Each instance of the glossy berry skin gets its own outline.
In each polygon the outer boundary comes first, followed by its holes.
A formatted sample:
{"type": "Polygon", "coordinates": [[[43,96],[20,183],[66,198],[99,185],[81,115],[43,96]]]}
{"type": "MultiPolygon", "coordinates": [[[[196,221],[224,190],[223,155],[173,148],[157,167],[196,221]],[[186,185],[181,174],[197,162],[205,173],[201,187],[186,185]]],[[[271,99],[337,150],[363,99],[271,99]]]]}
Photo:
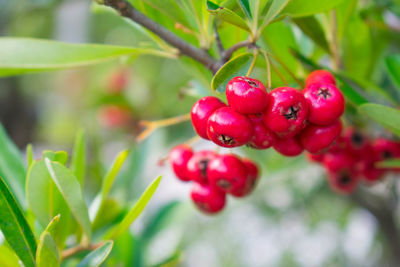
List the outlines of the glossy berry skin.
{"type": "Polygon", "coordinates": [[[345,107],[345,102],[344,97],[342,93],[335,85],[324,83],[313,83],[308,86],[303,90],[303,94],[307,101],[309,105],[309,112],[308,121],[313,124],[319,125],[323,125],[323,126],[332,124],[335,121],[343,114],[345,107]]]}
{"type": "Polygon", "coordinates": [[[256,186],[259,176],[259,170],[256,164],[252,161],[248,159],[243,159],[243,161],[242,161],[246,168],[247,173],[246,178],[245,186],[231,191],[231,194],[236,197],[243,197],[247,196],[253,191],[256,186]]]}
{"type": "Polygon", "coordinates": [[[330,185],[333,190],[339,193],[345,194],[349,194],[353,192],[356,188],[358,184],[359,180],[359,179],[351,170],[347,169],[340,169],[340,170],[332,172],[333,171],[328,171],[327,176],[328,181],[330,185]]]}
{"type": "Polygon", "coordinates": [[[360,132],[356,130],[352,127],[350,127],[345,130],[343,134],[343,139],[342,137],[345,147],[345,149],[349,152],[357,156],[363,157],[365,155],[372,153],[372,149],[371,147],[370,140],[364,135],[360,132]]]}
{"type": "Polygon", "coordinates": [[[230,80],[226,88],[226,95],[229,106],[233,108],[236,111],[243,114],[253,114],[263,112],[266,108],[268,104],[268,94],[264,85],[258,80],[243,76],[239,76],[230,80]]]}
{"type": "Polygon", "coordinates": [[[328,71],[324,70],[318,70],[311,72],[308,76],[306,80],[306,87],[314,83],[325,83],[329,84],[336,85],[335,77],[328,71]]]}
{"type": "Polygon", "coordinates": [[[215,111],[210,117],[208,121],[207,128],[207,132],[209,139],[218,145],[224,147],[235,147],[240,146],[245,144],[250,140],[253,135],[253,128],[251,123],[249,119],[245,116],[235,111],[230,107],[224,107],[215,111]]]}
{"type": "Polygon", "coordinates": [[[310,125],[305,128],[300,135],[300,142],[304,149],[311,153],[318,153],[323,152],[323,150],[328,148],[339,136],[342,130],[342,124],[340,120],[337,121],[330,125],[326,126],[310,125]]]}
{"type": "Polygon", "coordinates": [[[217,157],[217,155],[215,152],[207,150],[203,150],[195,153],[194,154],[188,162],[187,165],[187,169],[188,177],[192,180],[198,182],[196,183],[206,184],[208,183],[207,170],[210,161],[217,157]]]}
{"type": "Polygon", "coordinates": [[[297,137],[286,138],[282,139],[277,139],[273,146],[276,151],[285,156],[291,157],[300,155],[303,151],[304,150],[297,137]]]}
{"type": "Polygon", "coordinates": [[[199,210],[207,214],[214,214],[220,212],[224,207],[226,203],[226,194],[219,190],[210,186],[210,185],[195,183],[192,188],[190,195],[191,199],[199,210]]]}
{"type": "Polygon", "coordinates": [[[207,176],[209,180],[210,185],[214,186],[224,192],[229,193],[240,189],[246,186],[246,178],[247,174],[246,167],[240,159],[234,155],[230,154],[224,154],[226,155],[221,155],[213,159],[208,165],[207,172],[207,176]]]}
{"type": "Polygon", "coordinates": [[[305,127],[306,121],[308,114],[308,104],[302,93],[290,87],[281,87],[273,90],[270,94],[270,102],[264,114],[264,123],[268,129],[274,132],[281,137],[292,137],[295,135],[305,127]]]}
{"type": "Polygon", "coordinates": [[[221,101],[221,100],[215,97],[211,96],[207,96],[198,100],[193,106],[191,110],[191,119],[194,129],[198,135],[205,139],[209,139],[207,133],[207,123],[209,118],[215,110],[216,110],[227,105],[221,101]]]}
{"type": "Polygon", "coordinates": [[[250,120],[252,124],[253,128],[253,135],[251,139],[248,143],[247,145],[253,148],[258,149],[267,149],[271,147],[275,142],[276,141],[276,137],[274,133],[265,127],[262,117],[263,116],[257,115],[249,115],[248,117],[250,120]]]}
{"type": "Polygon", "coordinates": [[[169,155],[169,160],[175,174],[179,179],[183,181],[187,181],[191,180],[189,174],[188,176],[187,166],[188,162],[193,155],[193,151],[192,150],[189,146],[185,145],[178,145],[172,149],[169,155]]]}
{"type": "Polygon", "coordinates": [[[323,163],[326,169],[332,172],[336,172],[342,169],[352,169],[355,165],[355,158],[350,154],[345,151],[341,151],[343,152],[333,153],[329,153],[324,156],[323,163]]]}

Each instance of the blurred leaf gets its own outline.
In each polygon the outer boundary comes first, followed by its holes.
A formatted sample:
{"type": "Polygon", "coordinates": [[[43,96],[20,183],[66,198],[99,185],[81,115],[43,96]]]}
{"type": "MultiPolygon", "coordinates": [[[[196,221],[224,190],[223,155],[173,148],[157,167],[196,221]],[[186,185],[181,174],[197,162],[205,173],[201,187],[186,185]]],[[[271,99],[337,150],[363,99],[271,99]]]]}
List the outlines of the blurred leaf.
{"type": "Polygon", "coordinates": [[[122,166],[126,160],[129,154],[129,150],[124,150],[118,154],[113,163],[112,166],[106,175],[103,181],[101,193],[102,198],[105,199],[110,191],[113,184],[122,166]]]}
{"type": "Polygon", "coordinates": [[[17,147],[7,135],[6,131],[0,123],[0,174],[16,198],[17,202],[23,207],[25,206],[24,187],[26,173],[22,157],[17,147]]]}
{"type": "Polygon", "coordinates": [[[176,251],[176,252],[166,259],[161,262],[157,264],[152,266],[153,267],[170,267],[179,266],[181,260],[182,254],[180,251],[176,251]]]}
{"type": "Polygon", "coordinates": [[[288,15],[292,17],[296,17],[307,16],[317,13],[319,13],[327,11],[334,8],[335,7],[345,0],[317,0],[319,1],[311,0],[291,0],[287,5],[282,12],[282,14],[288,15]]]}
{"type": "Polygon", "coordinates": [[[26,267],[35,266],[35,262],[36,242],[33,234],[21,210],[3,179],[0,176],[0,229],[11,248],[12,248],[26,267]]]}
{"type": "Polygon", "coordinates": [[[400,90],[400,54],[394,54],[396,55],[391,55],[386,58],[386,66],[388,70],[390,76],[392,80],[396,86],[399,92],[400,90]]]}
{"type": "Polygon", "coordinates": [[[110,253],[112,249],[113,245],[113,241],[106,241],[104,244],[95,250],[89,253],[77,266],[78,267],[96,267],[101,265],[106,259],[110,253]]]}
{"type": "Polygon", "coordinates": [[[135,220],[141,213],[147,205],[150,200],[155,192],[161,180],[161,176],[160,176],[154,180],[147,188],[136,203],[124,218],[121,223],[112,230],[107,236],[110,236],[111,240],[116,238],[126,231],[135,220]]]}
{"type": "Polygon", "coordinates": [[[68,160],[68,153],[65,151],[56,151],[46,150],[41,154],[43,154],[42,158],[49,158],[50,160],[58,162],[64,165],[65,165],[68,160]]]}
{"type": "Polygon", "coordinates": [[[36,253],[36,259],[37,267],[52,267],[59,266],[61,261],[58,248],[56,244],[54,236],[55,234],[55,227],[58,223],[60,219],[60,215],[58,215],[52,219],[46,228],[41,235],[40,238],[36,253]]]}
{"type": "Polygon", "coordinates": [[[0,248],[0,266],[5,267],[20,267],[19,260],[18,258],[12,250],[5,245],[1,245],[0,248]]]}
{"type": "Polygon", "coordinates": [[[294,18],[293,20],[294,22],[303,32],[305,34],[318,45],[327,52],[330,53],[329,45],[322,27],[318,20],[313,16],[309,16],[305,17],[299,18],[294,18]]]}
{"type": "Polygon", "coordinates": [[[34,158],[33,160],[33,148],[32,144],[28,144],[26,148],[26,160],[28,167],[29,168],[33,162],[34,158]]]}
{"type": "Polygon", "coordinates": [[[70,168],[79,182],[81,186],[81,188],[83,188],[85,172],[86,160],[86,145],[85,134],[82,130],[77,133],[74,146],[73,153],[71,160],[71,164],[70,168]]]}
{"type": "Polygon", "coordinates": [[[380,168],[399,168],[400,166],[400,159],[398,158],[396,159],[391,159],[379,162],[376,164],[375,165],[380,168]]]}
{"type": "Polygon", "coordinates": [[[231,79],[237,76],[242,76],[246,74],[254,58],[253,54],[249,53],[244,53],[230,60],[221,67],[215,75],[212,80],[211,85],[212,90],[213,90],[224,94],[226,86],[231,79]]]}
{"type": "Polygon", "coordinates": [[[96,230],[114,223],[118,220],[123,213],[121,208],[117,201],[113,199],[105,199],[99,207],[95,217],[92,223],[92,227],[93,231],[97,231],[96,230]]]}
{"type": "Polygon", "coordinates": [[[160,56],[168,56],[169,54],[155,49],[126,47],[90,44],[72,44],[47,40],[23,38],[18,38],[0,37],[0,49],[2,52],[0,55],[0,76],[7,76],[35,72],[63,69],[77,67],[95,64],[125,56],[129,56],[145,54],[160,56]]]}
{"type": "Polygon", "coordinates": [[[83,199],[82,192],[79,183],[76,178],[71,171],[61,164],[57,162],[51,162],[47,157],[45,160],[46,166],[49,172],[51,177],[68,205],[71,211],[75,218],[82,228],[88,239],[90,240],[91,236],[91,224],[89,218],[87,207],[83,199]]]}
{"type": "Polygon", "coordinates": [[[280,13],[291,0],[271,0],[272,2],[269,8],[267,13],[264,18],[263,22],[259,28],[258,31],[258,36],[259,36],[267,25],[280,14],[280,13]]]}
{"type": "Polygon", "coordinates": [[[358,107],[358,109],[360,112],[389,130],[400,137],[400,110],[386,106],[381,105],[377,104],[367,103],[369,104],[364,104],[358,107]]]}
{"type": "Polygon", "coordinates": [[[249,32],[251,31],[247,24],[245,20],[243,19],[238,15],[232,11],[224,7],[218,5],[210,1],[207,1],[207,10],[218,18],[229,23],[237,26],[249,32]]]}
{"type": "Polygon", "coordinates": [[[240,6],[248,18],[251,18],[252,16],[250,8],[249,1],[247,0],[238,0],[238,2],[240,6]]]}

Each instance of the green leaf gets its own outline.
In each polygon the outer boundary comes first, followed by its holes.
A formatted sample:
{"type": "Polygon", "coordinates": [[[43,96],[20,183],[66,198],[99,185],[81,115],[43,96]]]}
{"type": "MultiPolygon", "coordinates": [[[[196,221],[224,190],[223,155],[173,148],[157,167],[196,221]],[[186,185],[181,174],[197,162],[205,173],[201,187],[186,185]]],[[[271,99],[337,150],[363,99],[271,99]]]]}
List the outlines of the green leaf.
{"type": "Polygon", "coordinates": [[[159,184],[161,180],[161,176],[160,176],[154,180],[146,189],[139,199],[128,213],[124,218],[121,223],[117,226],[107,235],[110,239],[114,239],[124,233],[141,213],[147,205],[150,200],[158,187],[159,184]]]}
{"type": "Polygon", "coordinates": [[[58,215],[52,219],[46,228],[41,235],[40,238],[36,253],[36,259],[37,267],[48,267],[59,266],[61,261],[58,248],[56,244],[54,236],[55,234],[55,228],[58,223],[60,219],[60,215],[58,215]]]}
{"type": "Polygon", "coordinates": [[[77,266],[78,267],[95,267],[99,266],[103,263],[110,253],[112,249],[113,245],[113,241],[106,241],[103,245],[88,254],[77,266]]]}
{"type": "MultiPolygon", "coordinates": [[[[264,29],[272,20],[276,18],[285,7],[291,0],[271,0],[272,2],[269,8],[267,13],[264,18],[262,25],[259,28],[258,32],[258,36],[260,36],[260,35],[264,29]]],[[[298,0],[294,0],[296,1],[298,0]]]]}
{"type": "Polygon", "coordinates": [[[367,103],[369,104],[364,104],[358,107],[358,110],[363,114],[367,116],[382,126],[386,128],[395,134],[400,136],[400,110],[386,106],[381,105],[377,104],[367,103]]]}
{"type": "Polygon", "coordinates": [[[72,213],[79,224],[82,228],[88,239],[90,240],[91,236],[91,226],[88,213],[88,210],[83,198],[82,192],[78,180],[71,171],[61,164],[57,162],[52,162],[47,158],[45,158],[45,163],[50,175],[69,207],[72,213]]]}
{"type": "Polygon", "coordinates": [[[229,23],[239,27],[249,32],[251,32],[251,31],[248,25],[244,19],[243,19],[238,15],[234,12],[229,9],[226,8],[218,5],[210,1],[207,1],[207,10],[218,18],[229,23]]]}
{"type": "Polygon", "coordinates": [[[342,2],[345,0],[317,0],[319,1],[311,0],[291,0],[281,13],[292,17],[296,17],[307,16],[318,13],[324,12],[334,8],[342,2]]]}
{"type": "Polygon", "coordinates": [[[380,162],[376,164],[378,166],[376,167],[383,168],[400,168],[400,159],[398,158],[396,159],[391,159],[383,161],[380,162]]]}
{"type": "Polygon", "coordinates": [[[129,150],[124,150],[118,154],[113,163],[112,166],[106,175],[103,181],[101,193],[102,198],[105,199],[107,196],[122,166],[126,160],[129,154],[129,150]]]}
{"type": "Polygon", "coordinates": [[[35,262],[36,242],[33,234],[21,210],[6,184],[0,176],[0,228],[5,238],[10,246],[15,252],[26,267],[35,266],[35,262]]]}
{"type": "Polygon", "coordinates": [[[0,266],[5,267],[20,267],[19,260],[15,253],[8,247],[5,245],[1,245],[0,248],[0,266]]]}
{"type": "Polygon", "coordinates": [[[247,0],[237,0],[240,6],[248,18],[251,18],[252,16],[250,8],[249,1],[247,0]]]}
{"type": "Polygon", "coordinates": [[[82,130],[77,133],[74,146],[70,169],[71,169],[75,176],[78,180],[81,186],[81,188],[83,188],[85,172],[86,160],[86,146],[85,135],[83,131],[82,130]]]}
{"type": "Polygon", "coordinates": [[[386,61],[386,66],[388,70],[390,76],[392,80],[397,87],[397,88],[400,93],[400,54],[394,54],[396,55],[391,55],[386,58],[385,63],[386,61]]]}
{"type": "Polygon", "coordinates": [[[33,160],[33,148],[32,144],[28,144],[26,148],[26,159],[28,167],[29,168],[33,162],[34,158],[33,160]]]}
{"type": "Polygon", "coordinates": [[[313,16],[307,16],[309,17],[298,18],[294,18],[293,20],[296,25],[312,40],[323,49],[327,52],[330,53],[329,45],[322,27],[318,20],[313,16]]]}
{"type": "Polygon", "coordinates": [[[226,86],[231,79],[237,76],[242,76],[246,74],[254,58],[254,55],[250,53],[244,53],[232,59],[223,65],[214,76],[211,83],[211,88],[216,91],[224,94],[226,86]]]}
{"type": "Polygon", "coordinates": [[[142,54],[148,54],[160,56],[167,56],[170,54],[154,49],[126,47],[104,45],[88,44],[73,44],[47,40],[23,38],[17,38],[1,37],[0,40],[0,67],[0,76],[7,76],[34,72],[54,70],[71,68],[95,64],[114,59],[126,56],[130,56],[142,54]]]}

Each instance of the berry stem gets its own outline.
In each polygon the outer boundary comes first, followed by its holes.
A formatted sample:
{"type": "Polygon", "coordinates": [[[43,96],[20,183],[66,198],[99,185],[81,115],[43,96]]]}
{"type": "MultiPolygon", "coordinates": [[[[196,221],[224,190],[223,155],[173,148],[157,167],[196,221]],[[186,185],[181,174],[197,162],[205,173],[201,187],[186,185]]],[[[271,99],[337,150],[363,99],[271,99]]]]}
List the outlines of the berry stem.
{"type": "Polygon", "coordinates": [[[287,67],[285,63],[271,53],[267,52],[269,56],[270,56],[281,65],[296,82],[299,86],[303,88],[305,86],[303,82],[301,82],[291,70],[287,67]]]}
{"type": "Polygon", "coordinates": [[[264,50],[260,50],[264,57],[266,62],[267,72],[267,78],[268,82],[267,87],[267,92],[270,92],[271,90],[272,85],[271,82],[272,82],[271,79],[271,63],[267,54],[264,50]]]}
{"type": "Polygon", "coordinates": [[[248,77],[250,76],[254,68],[257,58],[258,54],[258,50],[254,50],[253,55],[253,59],[249,68],[245,76],[248,77]]]}

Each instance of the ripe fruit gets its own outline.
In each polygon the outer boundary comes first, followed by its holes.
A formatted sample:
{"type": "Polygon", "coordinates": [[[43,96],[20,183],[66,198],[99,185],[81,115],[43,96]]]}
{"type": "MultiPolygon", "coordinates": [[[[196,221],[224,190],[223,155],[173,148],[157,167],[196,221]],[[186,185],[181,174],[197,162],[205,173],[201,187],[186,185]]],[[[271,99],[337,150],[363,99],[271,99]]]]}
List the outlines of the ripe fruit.
{"type": "Polygon", "coordinates": [[[226,196],[223,192],[211,187],[210,185],[195,183],[191,191],[190,196],[197,208],[203,212],[210,214],[218,213],[224,208],[226,201],[226,196]]]}
{"type": "Polygon", "coordinates": [[[306,80],[306,87],[314,83],[325,83],[329,84],[336,85],[335,77],[328,71],[324,70],[316,70],[309,74],[306,80]]]}
{"type": "Polygon", "coordinates": [[[215,158],[209,162],[207,170],[207,176],[211,185],[227,193],[231,193],[244,187],[246,183],[246,179],[247,173],[245,166],[239,158],[234,155],[230,154],[222,155],[215,158]]]}
{"type": "Polygon", "coordinates": [[[273,90],[270,94],[270,103],[264,114],[264,122],[268,129],[274,132],[281,137],[292,137],[304,128],[308,112],[308,104],[301,92],[289,87],[281,87],[273,90]]]}
{"type": "Polygon", "coordinates": [[[191,116],[192,124],[194,128],[198,135],[205,139],[209,139],[207,133],[207,122],[212,113],[216,110],[227,105],[219,99],[211,96],[207,96],[200,99],[194,104],[191,110],[191,116]]]}
{"type": "Polygon", "coordinates": [[[208,121],[207,128],[207,132],[208,136],[212,141],[218,145],[225,147],[234,147],[243,145],[247,143],[251,138],[253,134],[253,130],[252,125],[249,119],[245,116],[235,111],[230,107],[224,107],[215,111],[210,117],[208,121]]]}
{"type": "Polygon", "coordinates": [[[102,107],[99,113],[99,117],[100,123],[104,126],[109,128],[113,128],[122,127],[128,125],[131,119],[131,114],[128,109],[119,106],[113,105],[108,105],[110,106],[106,106],[102,107]]]}
{"type": "Polygon", "coordinates": [[[295,156],[299,155],[303,152],[303,148],[299,142],[297,137],[290,137],[292,138],[278,139],[277,139],[273,146],[276,151],[283,155],[288,156],[295,156]]]}
{"type": "Polygon", "coordinates": [[[188,162],[193,155],[193,151],[192,150],[189,146],[185,145],[178,145],[172,149],[169,155],[169,160],[174,172],[179,179],[183,181],[187,181],[191,180],[189,174],[188,176],[187,166],[188,162]]]}
{"type": "Polygon", "coordinates": [[[355,129],[351,127],[347,129],[346,129],[343,134],[343,140],[345,144],[346,149],[351,153],[361,156],[371,153],[371,149],[370,140],[360,132],[355,130],[355,129]]]}
{"type": "Polygon", "coordinates": [[[344,111],[345,107],[345,101],[343,95],[339,89],[335,85],[331,84],[323,83],[313,83],[306,87],[303,91],[304,97],[306,98],[310,108],[309,113],[308,122],[319,125],[330,125],[342,115],[344,111]]]}
{"type": "Polygon", "coordinates": [[[253,135],[251,139],[248,143],[247,145],[253,148],[258,149],[266,149],[270,147],[274,144],[276,138],[275,134],[265,127],[264,122],[263,124],[262,116],[256,115],[249,115],[248,117],[250,120],[253,126],[253,135]]]}
{"type": "Polygon", "coordinates": [[[345,194],[348,194],[353,192],[357,186],[359,180],[357,176],[348,169],[344,168],[337,171],[331,172],[333,171],[329,171],[327,175],[327,178],[332,188],[337,192],[345,194]]]}
{"type": "Polygon", "coordinates": [[[210,161],[218,156],[213,151],[205,150],[204,151],[200,151],[194,154],[188,162],[187,165],[187,171],[188,175],[192,180],[202,184],[206,184],[208,183],[207,174],[207,167],[210,161]]]}
{"type": "Polygon", "coordinates": [[[325,126],[310,125],[300,134],[300,142],[304,149],[311,153],[317,153],[321,152],[332,144],[336,138],[338,138],[341,132],[342,128],[342,124],[340,120],[338,120],[331,125],[325,126]]]}
{"type": "Polygon", "coordinates": [[[264,85],[258,80],[243,76],[239,76],[230,80],[226,88],[226,95],[229,106],[230,106],[236,111],[243,114],[252,114],[259,113],[264,111],[268,104],[268,95],[264,85]]]}
{"type": "Polygon", "coordinates": [[[325,154],[323,153],[315,154],[307,153],[306,155],[307,159],[311,162],[319,162],[319,163],[323,162],[323,161],[325,154]]]}
{"type": "Polygon", "coordinates": [[[113,94],[117,94],[121,93],[128,84],[129,76],[129,74],[128,69],[120,69],[114,73],[109,77],[108,84],[107,88],[109,93],[113,94]]]}
{"type": "Polygon", "coordinates": [[[398,157],[400,157],[400,144],[384,138],[378,138],[373,141],[372,145],[372,149],[377,158],[378,161],[380,161],[398,157]]]}
{"type": "Polygon", "coordinates": [[[252,162],[251,160],[247,159],[243,159],[243,161],[242,161],[246,168],[247,173],[246,178],[245,186],[239,188],[231,191],[231,194],[236,197],[244,197],[250,194],[254,189],[257,183],[259,172],[257,165],[252,162]]]}
{"type": "Polygon", "coordinates": [[[342,169],[346,168],[350,169],[351,168],[355,165],[355,160],[353,156],[345,151],[341,151],[343,152],[334,153],[334,154],[329,153],[324,156],[323,164],[327,170],[331,171],[332,172],[336,172],[342,169]]]}

